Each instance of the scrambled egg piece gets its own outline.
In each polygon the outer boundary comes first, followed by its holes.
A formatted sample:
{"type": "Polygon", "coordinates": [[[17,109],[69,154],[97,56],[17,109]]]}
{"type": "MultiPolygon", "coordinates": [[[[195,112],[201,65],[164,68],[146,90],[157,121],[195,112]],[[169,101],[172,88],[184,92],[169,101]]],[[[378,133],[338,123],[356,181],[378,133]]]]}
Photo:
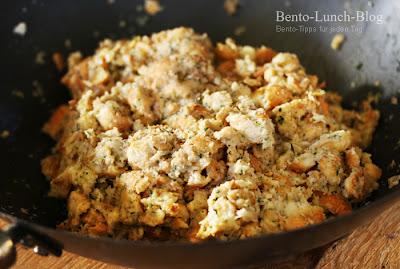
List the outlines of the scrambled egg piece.
{"type": "Polygon", "coordinates": [[[57,141],[53,154],[42,161],[42,170],[51,183],[50,195],[67,200],[68,218],[59,226],[72,231],[97,236],[101,235],[136,240],[189,240],[194,242],[214,238],[230,240],[295,229],[324,221],[327,217],[350,213],[354,202],[359,202],[377,188],[381,171],[363,150],[370,143],[379,118],[379,112],[373,109],[367,100],[357,112],[341,108],[339,95],[324,91],[316,76],[308,75],[295,54],[277,52],[264,46],[260,47],[240,46],[230,39],[213,47],[208,37],[187,28],[177,28],[148,36],[136,37],[130,40],[103,41],[94,55],[84,58],[78,53],[73,53],[68,61],[69,71],[61,81],[71,90],[73,98],[68,104],[61,106],[44,126],[44,131],[57,141]]]}

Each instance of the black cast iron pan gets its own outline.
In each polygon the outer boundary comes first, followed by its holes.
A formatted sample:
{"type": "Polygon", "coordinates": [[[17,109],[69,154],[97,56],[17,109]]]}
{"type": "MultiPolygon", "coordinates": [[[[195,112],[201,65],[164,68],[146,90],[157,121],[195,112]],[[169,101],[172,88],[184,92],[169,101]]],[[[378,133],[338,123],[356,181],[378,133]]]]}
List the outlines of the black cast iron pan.
{"type": "Polygon", "coordinates": [[[400,108],[389,100],[400,91],[400,45],[398,41],[400,25],[400,4],[394,1],[294,1],[241,1],[242,5],[235,17],[228,16],[223,9],[223,2],[214,0],[202,1],[161,1],[165,11],[148,19],[144,26],[138,25],[146,19],[144,13],[135,7],[143,1],[115,0],[113,4],[105,0],[65,1],[19,0],[2,2],[0,22],[1,41],[0,46],[0,131],[9,129],[11,136],[0,139],[0,211],[2,216],[10,218],[14,225],[7,233],[1,232],[0,241],[11,245],[10,237],[16,242],[23,239],[59,255],[62,248],[81,255],[113,263],[141,268],[233,268],[252,267],[292,256],[336,240],[369,221],[400,198],[400,188],[388,190],[386,182],[387,178],[400,172],[392,162],[400,163],[398,140],[400,136],[400,108]],[[209,33],[213,41],[219,41],[228,36],[233,36],[234,29],[240,26],[246,27],[246,32],[236,38],[242,44],[260,45],[265,44],[281,51],[289,51],[297,53],[309,72],[314,73],[327,82],[328,89],[340,92],[348,105],[365,97],[371,92],[380,94],[381,98],[377,105],[382,117],[372,145],[368,150],[374,155],[374,160],[383,170],[381,186],[365,203],[356,208],[352,214],[329,220],[321,224],[290,232],[239,241],[221,242],[208,242],[197,244],[166,242],[135,242],[105,238],[90,238],[54,229],[55,225],[66,217],[65,202],[47,197],[48,183],[40,172],[39,160],[49,153],[53,142],[41,132],[41,126],[48,118],[52,109],[67,101],[69,97],[67,90],[59,84],[61,74],[57,72],[50,60],[50,55],[57,51],[67,54],[78,49],[87,54],[91,53],[99,41],[105,38],[125,38],[137,34],[147,34],[182,25],[193,27],[196,31],[209,33]],[[310,21],[306,23],[295,22],[277,23],[274,16],[277,9],[289,13],[311,13],[316,10],[326,14],[338,14],[360,10],[383,16],[385,23],[363,22],[322,23],[310,21]],[[302,32],[278,33],[275,28],[278,24],[282,26],[348,26],[355,24],[363,29],[361,33],[345,33],[347,38],[341,51],[337,52],[330,49],[330,41],[334,34],[317,31],[308,35],[302,32]],[[27,23],[27,33],[23,37],[13,34],[12,28],[22,20],[27,23]],[[46,52],[44,65],[35,64],[35,57],[40,50],[46,52]],[[71,40],[71,48],[65,48],[65,39],[71,40]],[[24,99],[15,95],[16,91],[23,91],[24,99]]]}

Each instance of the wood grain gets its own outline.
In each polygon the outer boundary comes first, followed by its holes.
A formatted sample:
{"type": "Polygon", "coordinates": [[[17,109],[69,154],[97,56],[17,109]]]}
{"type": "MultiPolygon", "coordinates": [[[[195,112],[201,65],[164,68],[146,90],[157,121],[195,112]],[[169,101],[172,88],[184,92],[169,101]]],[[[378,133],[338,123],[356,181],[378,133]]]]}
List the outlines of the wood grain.
{"type": "MultiPolygon", "coordinates": [[[[299,269],[303,268],[328,269],[346,268],[353,269],[373,269],[377,268],[388,269],[395,269],[400,268],[400,204],[399,202],[377,218],[369,225],[359,228],[353,233],[347,237],[327,247],[318,249],[302,255],[292,261],[274,265],[265,266],[259,269],[299,269]]],[[[71,253],[65,252],[61,258],[51,257],[53,256],[43,257],[38,256],[29,249],[25,249],[23,246],[18,246],[18,252],[17,263],[11,268],[16,269],[34,268],[47,269],[59,269],[63,268],[74,269],[88,268],[101,269],[123,269],[123,267],[107,264],[81,257],[71,253]]]]}
{"type": "Polygon", "coordinates": [[[398,203],[386,211],[373,221],[370,225],[358,229],[349,236],[334,244],[327,250],[322,258],[317,265],[317,269],[350,268],[354,269],[375,268],[396,269],[400,268],[400,203],[398,203]]]}

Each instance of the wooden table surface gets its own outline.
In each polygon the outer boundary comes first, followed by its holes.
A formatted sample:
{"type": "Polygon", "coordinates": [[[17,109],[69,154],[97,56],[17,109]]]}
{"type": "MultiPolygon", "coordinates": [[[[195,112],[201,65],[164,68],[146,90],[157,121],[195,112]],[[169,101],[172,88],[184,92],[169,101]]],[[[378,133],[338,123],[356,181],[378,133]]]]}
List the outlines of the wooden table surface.
{"type": "MultiPolygon", "coordinates": [[[[304,254],[292,261],[274,265],[265,266],[259,269],[289,269],[293,268],[340,269],[354,268],[367,269],[396,269],[400,268],[400,203],[397,203],[374,220],[371,224],[359,228],[349,236],[331,245],[304,254]]],[[[46,257],[39,257],[30,250],[18,245],[17,262],[11,269],[39,268],[42,269],[56,269],[60,268],[77,269],[87,268],[102,269],[122,269],[123,267],[107,264],[89,259],[70,253],[66,252],[59,258],[50,256],[46,257]]]]}

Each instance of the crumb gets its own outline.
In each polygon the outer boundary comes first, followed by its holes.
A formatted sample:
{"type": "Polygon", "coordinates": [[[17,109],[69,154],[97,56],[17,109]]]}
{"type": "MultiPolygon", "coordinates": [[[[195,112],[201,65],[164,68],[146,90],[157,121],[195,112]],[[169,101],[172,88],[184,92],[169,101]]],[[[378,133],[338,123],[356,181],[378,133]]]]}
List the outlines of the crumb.
{"type": "Polygon", "coordinates": [[[152,15],[156,15],[157,13],[161,12],[163,8],[160,4],[158,0],[145,0],[144,5],[144,10],[145,10],[147,14],[152,15]]]}
{"type": "Polygon", "coordinates": [[[391,104],[396,105],[398,104],[398,98],[395,96],[391,97],[391,98],[390,102],[391,100],[391,104]]]}
{"type": "Polygon", "coordinates": [[[93,33],[93,37],[97,38],[98,37],[100,36],[100,32],[97,30],[96,29],[93,33]]]}
{"type": "Polygon", "coordinates": [[[34,88],[32,91],[32,96],[39,99],[40,99],[41,104],[42,102],[43,104],[46,100],[44,96],[44,92],[42,86],[38,81],[34,80],[32,83],[32,84],[34,88]]]}
{"type": "Polygon", "coordinates": [[[235,28],[234,33],[236,36],[240,36],[241,35],[246,31],[246,27],[244,26],[237,26],[239,27],[235,28]]]}
{"type": "Polygon", "coordinates": [[[148,16],[140,16],[136,18],[136,23],[140,26],[144,26],[147,22],[149,18],[148,16]]]}
{"type": "Polygon", "coordinates": [[[331,44],[331,48],[334,50],[340,50],[345,40],[345,35],[343,34],[336,34],[332,39],[331,44]]]}
{"type": "Polygon", "coordinates": [[[389,169],[393,170],[396,166],[396,161],[394,160],[392,160],[388,167],[389,169]]]}
{"type": "Polygon", "coordinates": [[[394,145],[394,150],[398,150],[400,147],[400,138],[396,143],[395,147],[394,145]]]}
{"type": "Polygon", "coordinates": [[[28,215],[29,213],[28,209],[24,208],[20,208],[20,211],[24,214],[28,215]]]}
{"type": "Polygon", "coordinates": [[[39,65],[41,65],[45,64],[45,60],[46,52],[42,51],[40,51],[36,53],[35,59],[35,63],[39,65]]]}
{"type": "Polygon", "coordinates": [[[227,14],[230,15],[234,15],[237,11],[237,9],[239,4],[239,0],[225,0],[224,4],[224,8],[227,14]]]}
{"type": "Polygon", "coordinates": [[[80,51],[76,51],[76,52],[71,53],[68,58],[67,61],[68,65],[68,69],[70,69],[77,64],[82,60],[82,55],[80,51]]]}
{"type": "Polygon", "coordinates": [[[13,90],[11,94],[14,96],[15,96],[22,99],[24,98],[24,93],[20,90],[13,90]]]}
{"type": "Polygon", "coordinates": [[[115,3],[115,0],[107,0],[107,4],[111,5],[115,3]]]}
{"type": "Polygon", "coordinates": [[[400,175],[396,175],[391,177],[388,179],[388,184],[389,188],[393,188],[394,187],[400,183],[400,175]]]}
{"type": "Polygon", "coordinates": [[[355,88],[356,87],[356,83],[353,81],[351,81],[350,86],[351,88],[355,88]]]}
{"type": "Polygon", "coordinates": [[[36,80],[35,79],[32,83],[32,84],[34,87],[33,93],[32,91],[34,97],[38,97],[42,95],[43,91],[41,86],[39,82],[36,80]]]}
{"type": "Polygon", "coordinates": [[[64,44],[65,47],[69,49],[70,47],[71,49],[72,43],[70,39],[69,39],[65,39],[64,44]]]}
{"type": "Polygon", "coordinates": [[[380,80],[375,80],[374,82],[374,86],[378,87],[382,85],[381,84],[380,80]]]}
{"type": "Polygon", "coordinates": [[[322,89],[326,88],[327,85],[326,81],[321,82],[318,86],[318,87],[322,89]]]}
{"type": "Polygon", "coordinates": [[[140,4],[136,6],[136,11],[138,12],[142,12],[143,10],[143,5],[140,5],[140,4]]]}
{"type": "Polygon", "coordinates": [[[126,25],[126,21],[122,20],[119,22],[119,27],[124,28],[126,25]]]}
{"type": "Polygon", "coordinates": [[[25,22],[21,22],[19,23],[14,27],[13,32],[18,35],[23,36],[26,34],[27,30],[27,26],[25,22]]]}
{"type": "Polygon", "coordinates": [[[6,139],[7,138],[10,136],[10,131],[6,130],[4,130],[0,132],[0,138],[6,139]]]}
{"type": "Polygon", "coordinates": [[[62,71],[63,70],[65,66],[65,62],[63,57],[61,53],[57,52],[52,54],[52,59],[58,71],[62,71]]]}

